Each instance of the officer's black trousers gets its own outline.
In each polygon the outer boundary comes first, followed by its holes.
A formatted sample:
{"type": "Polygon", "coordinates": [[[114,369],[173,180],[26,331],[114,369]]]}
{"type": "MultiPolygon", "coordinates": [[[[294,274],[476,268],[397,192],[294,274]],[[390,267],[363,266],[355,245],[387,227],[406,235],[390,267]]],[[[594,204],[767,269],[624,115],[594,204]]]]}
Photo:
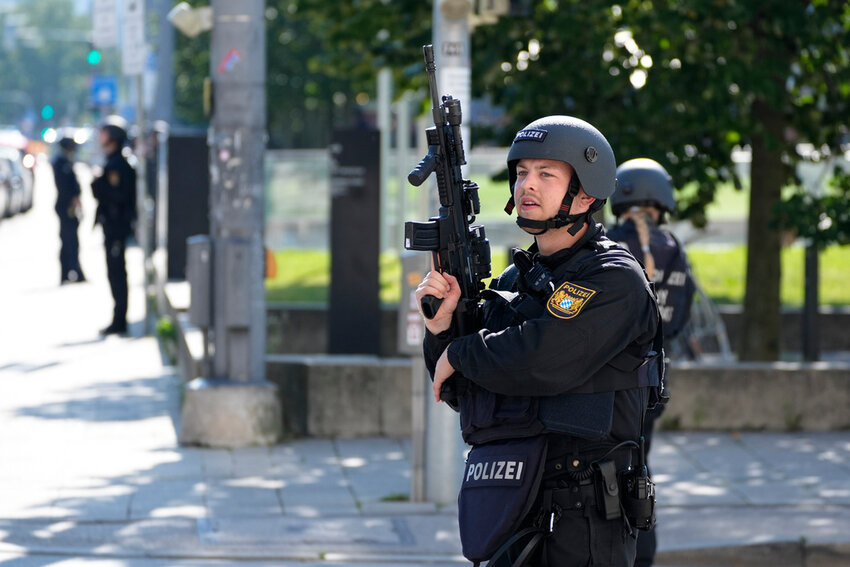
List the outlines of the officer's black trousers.
{"type": "MultiPolygon", "coordinates": [[[[657,546],[656,527],[649,531],[638,531],[637,553],[634,567],[649,567],[653,564],[657,546]]],[[[647,464],[649,467],[649,457],[654,430],[654,424],[664,410],[662,405],[653,410],[648,410],[645,417],[644,428],[646,459],[647,464]]]]}
{"type": "Polygon", "coordinates": [[[128,305],[128,288],[125,255],[126,244],[124,238],[105,237],[105,245],[107,272],[114,303],[113,326],[126,326],[126,317],[128,305]]]}
{"type": "Polygon", "coordinates": [[[631,567],[635,558],[636,540],[629,532],[623,519],[605,520],[596,508],[595,487],[591,485],[554,491],[553,501],[562,511],[554,527],[553,533],[545,540],[543,565],[550,567],[566,567],[591,565],[609,567],[631,567]]]}
{"type": "Polygon", "coordinates": [[[76,281],[84,279],[79,261],[79,244],[77,232],[79,221],[75,218],[69,218],[60,216],[60,239],[61,243],[59,259],[61,268],[61,278],[62,282],[71,280],[76,281]],[[76,273],[72,277],[72,272],[76,273]]]}
{"type": "MultiPolygon", "coordinates": [[[[547,535],[525,566],[530,567],[585,567],[589,565],[596,567],[633,567],[636,551],[636,540],[630,533],[623,519],[606,520],[601,516],[596,504],[596,488],[593,484],[568,486],[554,490],[552,500],[560,514],[555,523],[552,533],[547,535]]],[[[530,538],[526,538],[513,546],[509,554],[495,563],[494,567],[509,567],[518,557],[530,538]]],[[[549,520],[543,519],[544,526],[549,520]]]]}

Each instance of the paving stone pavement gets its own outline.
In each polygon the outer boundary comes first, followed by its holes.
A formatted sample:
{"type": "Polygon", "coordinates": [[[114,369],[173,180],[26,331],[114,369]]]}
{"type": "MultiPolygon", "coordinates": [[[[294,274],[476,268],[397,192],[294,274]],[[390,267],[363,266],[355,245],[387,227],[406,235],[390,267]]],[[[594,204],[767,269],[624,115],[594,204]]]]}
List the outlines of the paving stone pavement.
{"type": "MultiPolygon", "coordinates": [[[[411,440],[390,438],[289,440],[273,447],[221,450],[181,447],[177,438],[181,384],[154,337],[143,335],[144,298],[140,248],[129,248],[131,333],[128,337],[99,338],[97,330],[107,324],[111,310],[100,232],[90,230],[93,204],[87,197],[80,231],[82,263],[89,283],[58,286],[58,224],[52,210],[54,191],[47,169],[39,169],[35,209],[0,223],[0,387],[0,565],[201,566],[242,564],[290,566],[347,565],[462,565],[455,508],[404,501],[410,492],[411,440]]],[[[650,460],[658,486],[660,565],[850,565],[850,433],[761,433],[669,432],[656,435],[650,460]]]]}

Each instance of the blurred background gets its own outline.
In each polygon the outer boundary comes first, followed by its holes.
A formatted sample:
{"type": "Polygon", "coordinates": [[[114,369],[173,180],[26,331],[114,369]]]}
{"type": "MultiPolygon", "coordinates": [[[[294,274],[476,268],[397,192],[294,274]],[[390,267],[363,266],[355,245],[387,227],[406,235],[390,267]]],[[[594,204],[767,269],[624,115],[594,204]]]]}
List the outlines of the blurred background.
{"type": "MultiPolygon", "coordinates": [[[[835,0],[797,2],[744,0],[667,2],[574,0],[443,1],[445,13],[459,9],[468,26],[469,100],[463,100],[469,178],[481,185],[482,221],[493,246],[493,273],[501,271],[511,246],[528,244],[502,209],[508,192],[504,159],[515,130],[545,114],[572,114],[592,122],[608,137],[620,162],[636,157],[652,157],[672,173],[679,207],[671,228],[685,242],[695,275],[710,302],[740,318],[741,337],[758,327],[760,340],[731,346],[741,360],[795,359],[805,355],[781,346],[779,312],[801,311],[806,304],[837,310],[849,305],[848,175],[850,96],[850,4],[835,0]]],[[[385,307],[399,304],[403,222],[435,214],[428,187],[411,188],[405,176],[427,150],[423,133],[431,114],[420,46],[432,42],[433,3],[408,0],[266,0],[264,11],[265,42],[266,146],[264,154],[264,241],[275,269],[266,269],[265,287],[268,303],[327,304],[330,290],[331,142],[335,129],[373,129],[381,131],[380,301],[385,307]]],[[[32,202],[33,181],[63,135],[81,143],[79,168],[98,165],[103,159],[95,142],[96,127],[105,116],[118,113],[130,121],[138,159],[145,160],[150,199],[156,203],[159,175],[176,175],[162,160],[169,156],[204,173],[205,141],[212,111],[209,29],[201,27],[188,35],[175,29],[178,3],[170,0],[143,1],[144,30],[141,45],[128,45],[122,25],[126,3],[91,0],[0,0],[0,214],[25,215],[32,202]],[[126,74],[128,50],[142,61],[139,75],[126,74]],[[97,35],[104,18],[115,36],[110,47],[97,35]],[[176,154],[167,154],[158,147],[169,140],[176,154]]],[[[171,178],[170,193],[186,196],[170,225],[204,226],[209,210],[204,185],[171,178]]],[[[179,253],[168,278],[185,278],[179,253]]],[[[209,5],[199,0],[182,9],[199,12],[209,5]]]]}

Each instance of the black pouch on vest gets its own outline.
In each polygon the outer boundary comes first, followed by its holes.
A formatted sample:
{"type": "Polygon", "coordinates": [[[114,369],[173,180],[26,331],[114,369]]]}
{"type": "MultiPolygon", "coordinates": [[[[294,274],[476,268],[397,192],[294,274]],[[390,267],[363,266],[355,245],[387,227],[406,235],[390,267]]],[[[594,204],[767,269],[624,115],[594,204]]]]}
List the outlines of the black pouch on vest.
{"type": "Polygon", "coordinates": [[[468,456],[459,496],[459,524],[463,555],[472,562],[479,562],[491,558],[501,545],[519,530],[521,523],[534,504],[543,474],[547,445],[547,436],[542,435],[534,437],[474,446],[468,456]]]}
{"type": "Polygon", "coordinates": [[[540,399],[539,418],[548,430],[567,434],[589,440],[600,440],[610,433],[613,421],[613,409],[615,397],[615,391],[598,393],[576,394],[564,394],[540,399]]]}
{"type": "Polygon", "coordinates": [[[541,434],[545,428],[538,418],[538,398],[518,396],[507,396],[490,392],[469,381],[466,392],[460,399],[460,422],[462,436],[465,442],[471,445],[485,444],[500,440],[532,437],[541,434]]]}

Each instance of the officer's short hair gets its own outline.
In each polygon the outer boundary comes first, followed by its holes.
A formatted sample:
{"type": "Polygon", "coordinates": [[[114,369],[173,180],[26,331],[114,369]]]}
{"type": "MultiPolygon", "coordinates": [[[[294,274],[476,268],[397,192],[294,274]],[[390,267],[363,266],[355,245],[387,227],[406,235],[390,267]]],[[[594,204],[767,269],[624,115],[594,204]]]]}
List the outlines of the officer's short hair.
{"type": "Polygon", "coordinates": [[[58,144],[60,148],[67,151],[71,151],[76,150],[78,145],[72,138],[68,137],[64,137],[59,140],[58,144]]]}

